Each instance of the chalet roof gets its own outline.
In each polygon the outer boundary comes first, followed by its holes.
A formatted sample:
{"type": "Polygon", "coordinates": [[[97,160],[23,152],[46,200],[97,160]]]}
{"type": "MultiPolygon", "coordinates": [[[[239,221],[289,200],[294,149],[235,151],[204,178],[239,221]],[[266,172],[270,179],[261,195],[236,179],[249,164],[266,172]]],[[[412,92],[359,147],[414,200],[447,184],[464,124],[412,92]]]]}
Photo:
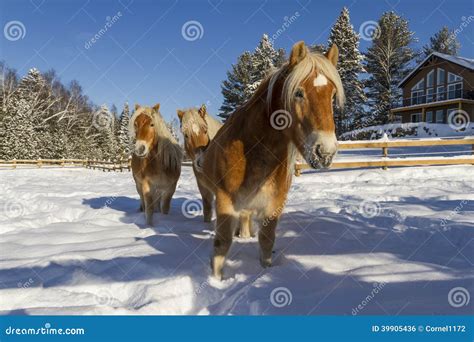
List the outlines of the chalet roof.
{"type": "Polygon", "coordinates": [[[398,87],[402,87],[418,70],[421,66],[425,64],[432,56],[436,56],[447,61],[457,64],[470,70],[474,70],[474,59],[467,58],[445,54],[435,51],[430,54],[409,73],[398,85],[398,87]]]}

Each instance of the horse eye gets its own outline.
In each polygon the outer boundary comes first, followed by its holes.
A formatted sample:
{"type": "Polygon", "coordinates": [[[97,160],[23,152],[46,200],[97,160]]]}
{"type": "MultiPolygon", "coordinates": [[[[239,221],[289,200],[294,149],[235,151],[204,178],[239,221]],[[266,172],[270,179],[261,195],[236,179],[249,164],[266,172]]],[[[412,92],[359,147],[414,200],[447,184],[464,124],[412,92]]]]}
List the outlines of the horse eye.
{"type": "Polygon", "coordinates": [[[151,127],[155,127],[154,126],[153,122],[152,124],[150,124],[151,127]]]}
{"type": "Polygon", "coordinates": [[[300,98],[304,98],[304,93],[302,89],[297,89],[295,93],[295,97],[300,98]]]}

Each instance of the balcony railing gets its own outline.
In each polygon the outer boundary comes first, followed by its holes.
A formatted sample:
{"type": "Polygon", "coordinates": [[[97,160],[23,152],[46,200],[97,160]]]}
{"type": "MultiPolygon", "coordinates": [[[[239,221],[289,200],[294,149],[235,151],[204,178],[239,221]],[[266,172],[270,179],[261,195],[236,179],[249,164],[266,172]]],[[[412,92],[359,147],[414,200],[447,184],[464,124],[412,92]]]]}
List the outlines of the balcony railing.
{"type": "Polygon", "coordinates": [[[451,91],[448,91],[440,93],[436,93],[432,94],[416,96],[416,97],[403,98],[393,105],[393,108],[397,108],[425,104],[432,104],[430,103],[436,104],[436,102],[462,98],[460,99],[469,99],[474,100],[474,91],[468,91],[455,90],[451,91]]]}

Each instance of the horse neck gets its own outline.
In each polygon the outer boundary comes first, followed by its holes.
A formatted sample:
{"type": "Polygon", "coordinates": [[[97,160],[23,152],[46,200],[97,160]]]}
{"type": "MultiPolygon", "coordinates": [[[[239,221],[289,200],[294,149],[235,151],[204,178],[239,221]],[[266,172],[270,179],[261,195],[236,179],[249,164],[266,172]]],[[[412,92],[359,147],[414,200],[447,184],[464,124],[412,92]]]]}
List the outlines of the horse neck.
{"type": "MultiPolygon", "coordinates": [[[[288,163],[294,163],[292,151],[293,147],[289,136],[280,131],[273,128],[270,123],[270,114],[266,100],[267,92],[266,87],[264,91],[255,94],[243,111],[244,129],[245,132],[254,132],[249,141],[250,146],[254,146],[263,150],[266,157],[265,163],[269,166],[280,167],[288,166],[288,163]],[[287,164],[282,162],[286,160],[287,164]],[[257,146],[262,144],[262,147],[257,146]]],[[[273,112],[280,108],[272,108],[273,112]]]]}

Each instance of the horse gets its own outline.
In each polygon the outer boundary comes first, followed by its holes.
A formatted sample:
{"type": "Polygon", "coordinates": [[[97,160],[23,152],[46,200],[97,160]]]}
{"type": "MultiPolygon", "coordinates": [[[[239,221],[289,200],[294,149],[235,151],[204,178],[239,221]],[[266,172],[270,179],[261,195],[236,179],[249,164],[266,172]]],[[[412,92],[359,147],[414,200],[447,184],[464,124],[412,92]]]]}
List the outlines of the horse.
{"type": "MultiPolygon", "coordinates": [[[[202,198],[204,217],[204,222],[210,222],[212,218],[212,204],[214,200],[214,195],[203,183],[202,178],[205,176],[199,171],[194,162],[196,156],[195,152],[207,147],[210,142],[214,137],[222,126],[221,123],[208,114],[206,107],[203,103],[200,108],[192,108],[184,110],[177,109],[177,114],[180,121],[181,131],[184,137],[184,145],[186,153],[193,162],[193,169],[202,198]]],[[[244,212],[241,216],[241,227],[235,232],[242,238],[250,238],[252,235],[250,213],[244,212]]]]}
{"type": "MultiPolygon", "coordinates": [[[[199,109],[193,108],[182,110],[178,109],[177,114],[180,121],[181,131],[184,137],[184,146],[187,155],[194,161],[195,157],[195,151],[201,148],[205,148],[214,137],[219,129],[222,127],[222,124],[209,115],[207,112],[206,106],[203,104],[199,109]]],[[[201,181],[202,175],[196,168],[193,162],[193,168],[193,169],[202,198],[204,217],[204,222],[210,222],[212,218],[212,211],[213,193],[203,186],[201,181]]]]}
{"type": "Polygon", "coordinates": [[[181,148],[176,140],[168,129],[164,120],[159,111],[160,105],[158,104],[152,107],[143,107],[137,104],[135,107],[135,111],[130,120],[129,129],[130,134],[135,141],[132,158],[131,165],[133,177],[135,181],[137,191],[140,197],[140,210],[145,212],[146,222],[150,227],[153,223],[153,215],[154,211],[169,214],[171,200],[176,188],[177,183],[181,172],[181,164],[183,156],[181,148]]]}
{"type": "Polygon", "coordinates": [[[334,98],[341,109],[345,99],[342,83],[336,68],[338,57],[338,48],[334,44],[325,55],[310,51],[302,40],[293,46],[288,61],[262,81],[252,97],[232,114],[206,148],[199,151],[199,155],[196,159],[202,171],[204,185],[216,195],[216,231],[211,262],[213,276],[222,280],[224,262],[233,240],[233,231],[238,225],[239,213],[245,210],[251,210],[259,225],[258,240],[260,248],[260,262],[263,267],[271,266],[276,227],[284,207],[291,183],[296,153],[300,153],[313,169],[329,168],[338,148],[335,130],[333,107],[334,98]]]}

